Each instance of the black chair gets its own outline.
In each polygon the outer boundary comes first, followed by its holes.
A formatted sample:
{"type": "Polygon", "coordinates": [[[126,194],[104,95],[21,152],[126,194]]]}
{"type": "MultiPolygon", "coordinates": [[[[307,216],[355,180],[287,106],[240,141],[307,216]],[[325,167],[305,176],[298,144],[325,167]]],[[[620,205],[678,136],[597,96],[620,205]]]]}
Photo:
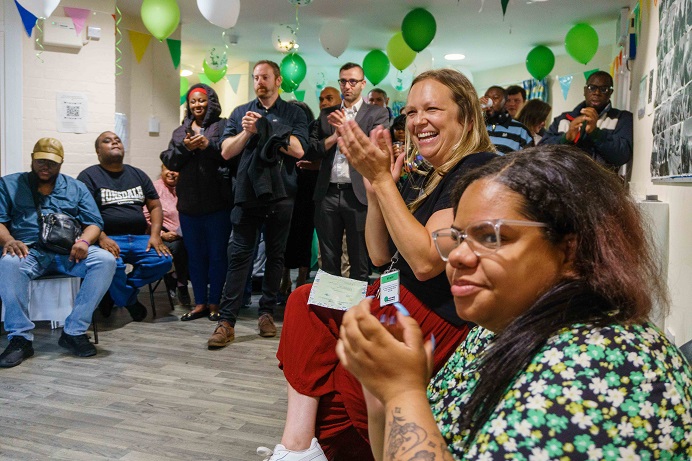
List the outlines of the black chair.
{"type": "MultiPolygon", "coordinates": [[[[154,293],[159,286],[164,280],[166,276],[174,271],[174,268],[172,268],[168,273],[158,280],[149,284],[148,283],[150,302],[152,308],[152,312],[153,318],[156,318],[157,316],[155,304],[154,293]]],[[[172,311],[174,308],[174,302],[164,282],[164,286],[170,305],[172,311]]]]}

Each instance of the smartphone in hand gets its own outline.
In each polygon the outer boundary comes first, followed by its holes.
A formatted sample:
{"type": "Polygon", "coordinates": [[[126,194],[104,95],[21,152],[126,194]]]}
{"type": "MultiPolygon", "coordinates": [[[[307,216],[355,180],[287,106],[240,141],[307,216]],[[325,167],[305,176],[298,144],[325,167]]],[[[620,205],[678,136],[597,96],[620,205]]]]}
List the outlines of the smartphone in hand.
{"type": "Polygon", "coordinates": [[[185,131],[187,135],[191,136],[189,137],[194,137],[196,134],[192,128],[191,127],[187,127],[185,131]]]}

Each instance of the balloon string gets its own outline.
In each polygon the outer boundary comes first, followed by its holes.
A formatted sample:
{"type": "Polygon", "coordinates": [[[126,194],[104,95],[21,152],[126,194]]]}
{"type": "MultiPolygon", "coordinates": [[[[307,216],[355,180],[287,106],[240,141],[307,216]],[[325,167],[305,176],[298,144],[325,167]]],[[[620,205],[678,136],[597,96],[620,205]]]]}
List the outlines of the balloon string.
{"type": "Polygon", "coordinates": [[[297,33],[299,30],[300,25],[299,24],[299,7],[296,3],[296,27],[295,32],[297,33]]]}
{"type": "Polygon", "coordinates": [[[36,53],[36,57],[42,64],[45,61],[40,57],[44,50],[44,47],[41,42],[43,37],[43,30],[41,26],[44,20],[43,18],[39,18],[36,25],[37,32],[35,42],[37,47],[39,51],[36,53]]]}
{"type": "Polygon", "coordinates": [[[122,58],[122,52],[120,46],[123,37],[122,32],[119,26],[122,19],[122,14],[120,9],[119,9],[116,0],[115,5],[116,16],[115,27],[115,37],[116,35],[115,48],[116,54],[115,65],[116,69],[115,76],[123,75],[123,68],[121,64],[122,58]]]}
{"type": "Polygon", "coordinates": [[[483,10],[485,0],[481,0],[481,6],[478,12],[481,13],[483,10]]]}
{"type": "Polygon", "coordinates": [[[229,46],[228,41],[226,38],[226,30],[222,31],[222,40],[225,46],[226,52],[228,52],[229,46]]]}

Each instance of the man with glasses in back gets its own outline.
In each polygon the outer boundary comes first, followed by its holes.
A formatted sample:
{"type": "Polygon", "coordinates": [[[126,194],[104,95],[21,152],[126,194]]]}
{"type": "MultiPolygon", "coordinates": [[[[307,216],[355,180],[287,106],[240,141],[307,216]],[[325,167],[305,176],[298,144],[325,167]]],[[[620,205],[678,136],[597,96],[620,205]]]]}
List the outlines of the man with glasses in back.
{"type": "Polygon", "coordinates": [[[632,159],[633,125],[633,117],[631,112],[613,108],[610,99],[613,89],[613,79],[607,72],[597,71],[590,75],[584,88],[584,94],[585,100],[572,111],[563,113],[555,119],[539,144],[573,144],[592,157],[596,161],[605,165],[615,171],[622,165],[626,164],[632,159]]]}
{"type": "Polygon", "coordinates": [[[321,254],[323,270],[334,275],[341,275],[342,237],[346,231],[347,250],[351,267],[349,276],[353,279],[367,281],[369,274],[369,262],[365,240],[365,221],[367,209],[367,198],[362,176],[350,165],[345,157],[339,150],[337,144],[338,134],[337,129],[348,120],[355,120],[364,132],[368,133],[378,125],[388,126],[389,116],[388,111],[383,107],[365,103],[361,95],[366,83],[362,66],[348,62],[340,68],[338,80],[343,98],[341,105],[323,109],[311,132],[306,160],[322,160],[314,196],[316,202],[315,223],[321,254]]]}

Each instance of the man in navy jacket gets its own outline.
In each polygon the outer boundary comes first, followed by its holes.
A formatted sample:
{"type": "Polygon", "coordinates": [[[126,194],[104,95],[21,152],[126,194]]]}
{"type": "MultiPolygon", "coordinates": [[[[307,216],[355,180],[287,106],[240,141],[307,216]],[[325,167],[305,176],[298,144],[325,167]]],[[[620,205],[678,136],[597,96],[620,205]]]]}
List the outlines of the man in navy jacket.
{"type": "Polygon", "coordinates": [[[615,170],[620,166],[629,162],[632,157],[633,121],[632,112],[612,108],[610,99],[613,89],[613,79],[607,72],[598,71],[591,74],[584,89],[585,101],[580,104],[571,112],[566,112],[555,118],[540,144],[572,144],[578,147],[597,161],[615,170]]]}

